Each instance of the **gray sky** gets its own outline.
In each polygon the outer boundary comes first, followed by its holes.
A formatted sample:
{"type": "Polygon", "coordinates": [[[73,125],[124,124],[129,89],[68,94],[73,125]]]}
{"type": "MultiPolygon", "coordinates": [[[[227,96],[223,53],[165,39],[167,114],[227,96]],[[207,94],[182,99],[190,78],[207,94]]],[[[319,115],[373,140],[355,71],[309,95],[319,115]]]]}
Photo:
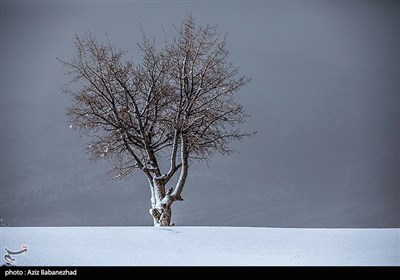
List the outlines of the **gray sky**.
{"type": "Polygon", "coordinates": [[[202,24],[218,25],[219,31],[227,33],[231,59],[253,81],[240,94],[240,99],[251,116],[246,125],[247,131],[258,130],[258,135],[234,146],[241,153],[227,157],[215,156],[209,164],[197,163],[192,166],[184,193],[185,202],[174,204],[173,221],[179,225],[211,225],[301,227],[400,227],[399,166],[399,79],[399,13],[399,2],[364,1],[204,2],[67,2],[1,1],[1,177],[1,216],[6,222],[16,226],[79,225],[151,225],[149,191],[144,175],[136,172],[126,180],[111,180],[106,174],[108,162],[91,162],[81,147],[83,143],[77,134],[68,127],[64,111],[70,100],[61,93],[60,87],[68,80],[57,58],[68,59],[74,55],[73,36],[89,30],[103,38],[106,32],[117,46],[131,50],[133,58],[138,57],[136,44],[141,38],[139,23],[148,35],[162,41],[163,28],[169,35],[189,11],[202,24]]]}

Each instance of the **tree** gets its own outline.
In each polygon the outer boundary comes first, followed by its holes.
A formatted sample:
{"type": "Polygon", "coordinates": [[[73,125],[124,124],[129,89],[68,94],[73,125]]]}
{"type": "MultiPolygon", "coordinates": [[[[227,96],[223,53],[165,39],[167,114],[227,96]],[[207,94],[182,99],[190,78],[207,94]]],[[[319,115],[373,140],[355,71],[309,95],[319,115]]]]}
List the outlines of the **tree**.
{"type": "Polygon", "coordinates": [[[166,40],[160,50],[156,49],[155,41],[147,39],[143,34],[143,41],[139,46],[143,59],[135,64],[130,60],[125,59],[127,51],[119,50],[109,42],[105,44],[99,42],[96,37],[88,33],[83,36],[76,36],[75,43],[77,54],[71,61],[61,61],[66,68],[71,80],[63,87],[64,92],[72,96],[72,105],[66,110],[72,127],[91,137],[91,141],[87,148],[93,159],[107,158],[113,161],[114,178],[124,178],[137,169],[141,170],[147,178],[151,194],[151,213],[155,225],[164,226],[171,226],[171,205],[176,201],[183,201],[182,194],[188,174],[189,167],[194,160],[209,160],[214,153],[230,154],[233,150],[228,146],[231,142],[250,135],[235,128],[237,124],[242,123],[247,116],[243,110],[242,106],[234,101],[233,95],[250,81],[246,76],[239,76],[237,67],[228,61],[228,52],[226,48],[226,36],[221,36],[213,26],[196,26],[193,17],[189,16],[182,22],[180,29],[176,29],[176,34],[170,41],[166,40]],[[174,187],[167,187],[176,172],[180,173],[174,187]]]}

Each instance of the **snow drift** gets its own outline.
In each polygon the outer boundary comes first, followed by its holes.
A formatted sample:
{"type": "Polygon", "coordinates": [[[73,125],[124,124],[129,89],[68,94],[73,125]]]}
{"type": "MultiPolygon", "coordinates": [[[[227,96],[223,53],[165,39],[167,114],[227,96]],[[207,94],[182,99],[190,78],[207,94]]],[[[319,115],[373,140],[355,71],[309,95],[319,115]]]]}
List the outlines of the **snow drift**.
{"type": "Polygon", "coordinates": [[[265,228],[215,227],[171,227],[165,228],[138,227],[1,227],[2,264],[4,264],[5,248],[14,251],[21,250],[22,246],[28,245],[28,253],[14,256],[17,266],[92,266],[96,265],[109,266],[184,266],[188,265],[223,266],[232,266],[263,265],[269,266],[304,265],[353,266],[366,265],[370,266],[381,265],[400,265],[400,229],[311,229],[265,228]]]}

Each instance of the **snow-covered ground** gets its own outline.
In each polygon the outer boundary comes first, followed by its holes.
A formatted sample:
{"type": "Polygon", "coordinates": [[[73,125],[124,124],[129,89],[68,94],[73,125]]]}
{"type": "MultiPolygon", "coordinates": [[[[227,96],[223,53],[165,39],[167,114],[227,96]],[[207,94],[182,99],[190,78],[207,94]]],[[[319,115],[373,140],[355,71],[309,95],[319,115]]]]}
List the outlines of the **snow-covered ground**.
{"type": "Polygon", "coordinates": [[[400,265],[400,229],[308,229],[217,227],[179,227],[163,228],[141,227],[1,227],[2,265],[4,261],[5,248],[12,251],[20,251],[23,245],[29,246],[27,254],[14,255],[18,265],[37,266],[89,266],[96,265],[113,266],[117,265],[128,266],[142,265],[169,266],[202,265],[274,265],[333,265],[337,266],[348,265],[356,266],[363,265],[400,265]]]}

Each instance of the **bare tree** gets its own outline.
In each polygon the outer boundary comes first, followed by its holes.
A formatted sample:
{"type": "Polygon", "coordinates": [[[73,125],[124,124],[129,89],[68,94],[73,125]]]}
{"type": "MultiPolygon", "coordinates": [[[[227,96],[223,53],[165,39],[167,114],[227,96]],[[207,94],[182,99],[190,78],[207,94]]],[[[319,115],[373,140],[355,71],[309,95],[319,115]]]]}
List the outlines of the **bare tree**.
{"type": "Polygon", "coordinates": [[[226,154],[232,152],[229,144],[234,140],[240,140],[249,134],[234,128],[236,124],[242,123],[247,116],[244,112],[242,106],[234,101],[233,95],[250,81],[246,76],[238,76],[238,68],[228,61],[228,52],[226,48],[226,36],[222,36],[211,26],[197,26],[192,17],[188,16],[182,23],[175,37],[165,41],[162,49],[157,50],[154,40],[150,40],[143,36],[143,41],[139,46],[143,59],[136,64],[124,58],[127,51],[119,50],[109,42],[105,44],[99,43],[93,35],[76,36],[75,45],[77,52],[76,57],[69,61],[61,61],[66,67],[72,80],[62,89],[73,97],[73,105],[66,110],[72,126],[90,136],[92,140],[87,147],[93,159],[106,158],[113,159],[115,178],[126,177],[135,169],[141,170],[148,179],[151,195],[151,213],[155,225],[171,226],[171,206],[174,202],[183,200],[182,193],[188,174],[189,166],[193,160],[208,160],[216,152],[226,154]],[[167,188],[176,172],[181,172],[173,187],[167,188]]]}

